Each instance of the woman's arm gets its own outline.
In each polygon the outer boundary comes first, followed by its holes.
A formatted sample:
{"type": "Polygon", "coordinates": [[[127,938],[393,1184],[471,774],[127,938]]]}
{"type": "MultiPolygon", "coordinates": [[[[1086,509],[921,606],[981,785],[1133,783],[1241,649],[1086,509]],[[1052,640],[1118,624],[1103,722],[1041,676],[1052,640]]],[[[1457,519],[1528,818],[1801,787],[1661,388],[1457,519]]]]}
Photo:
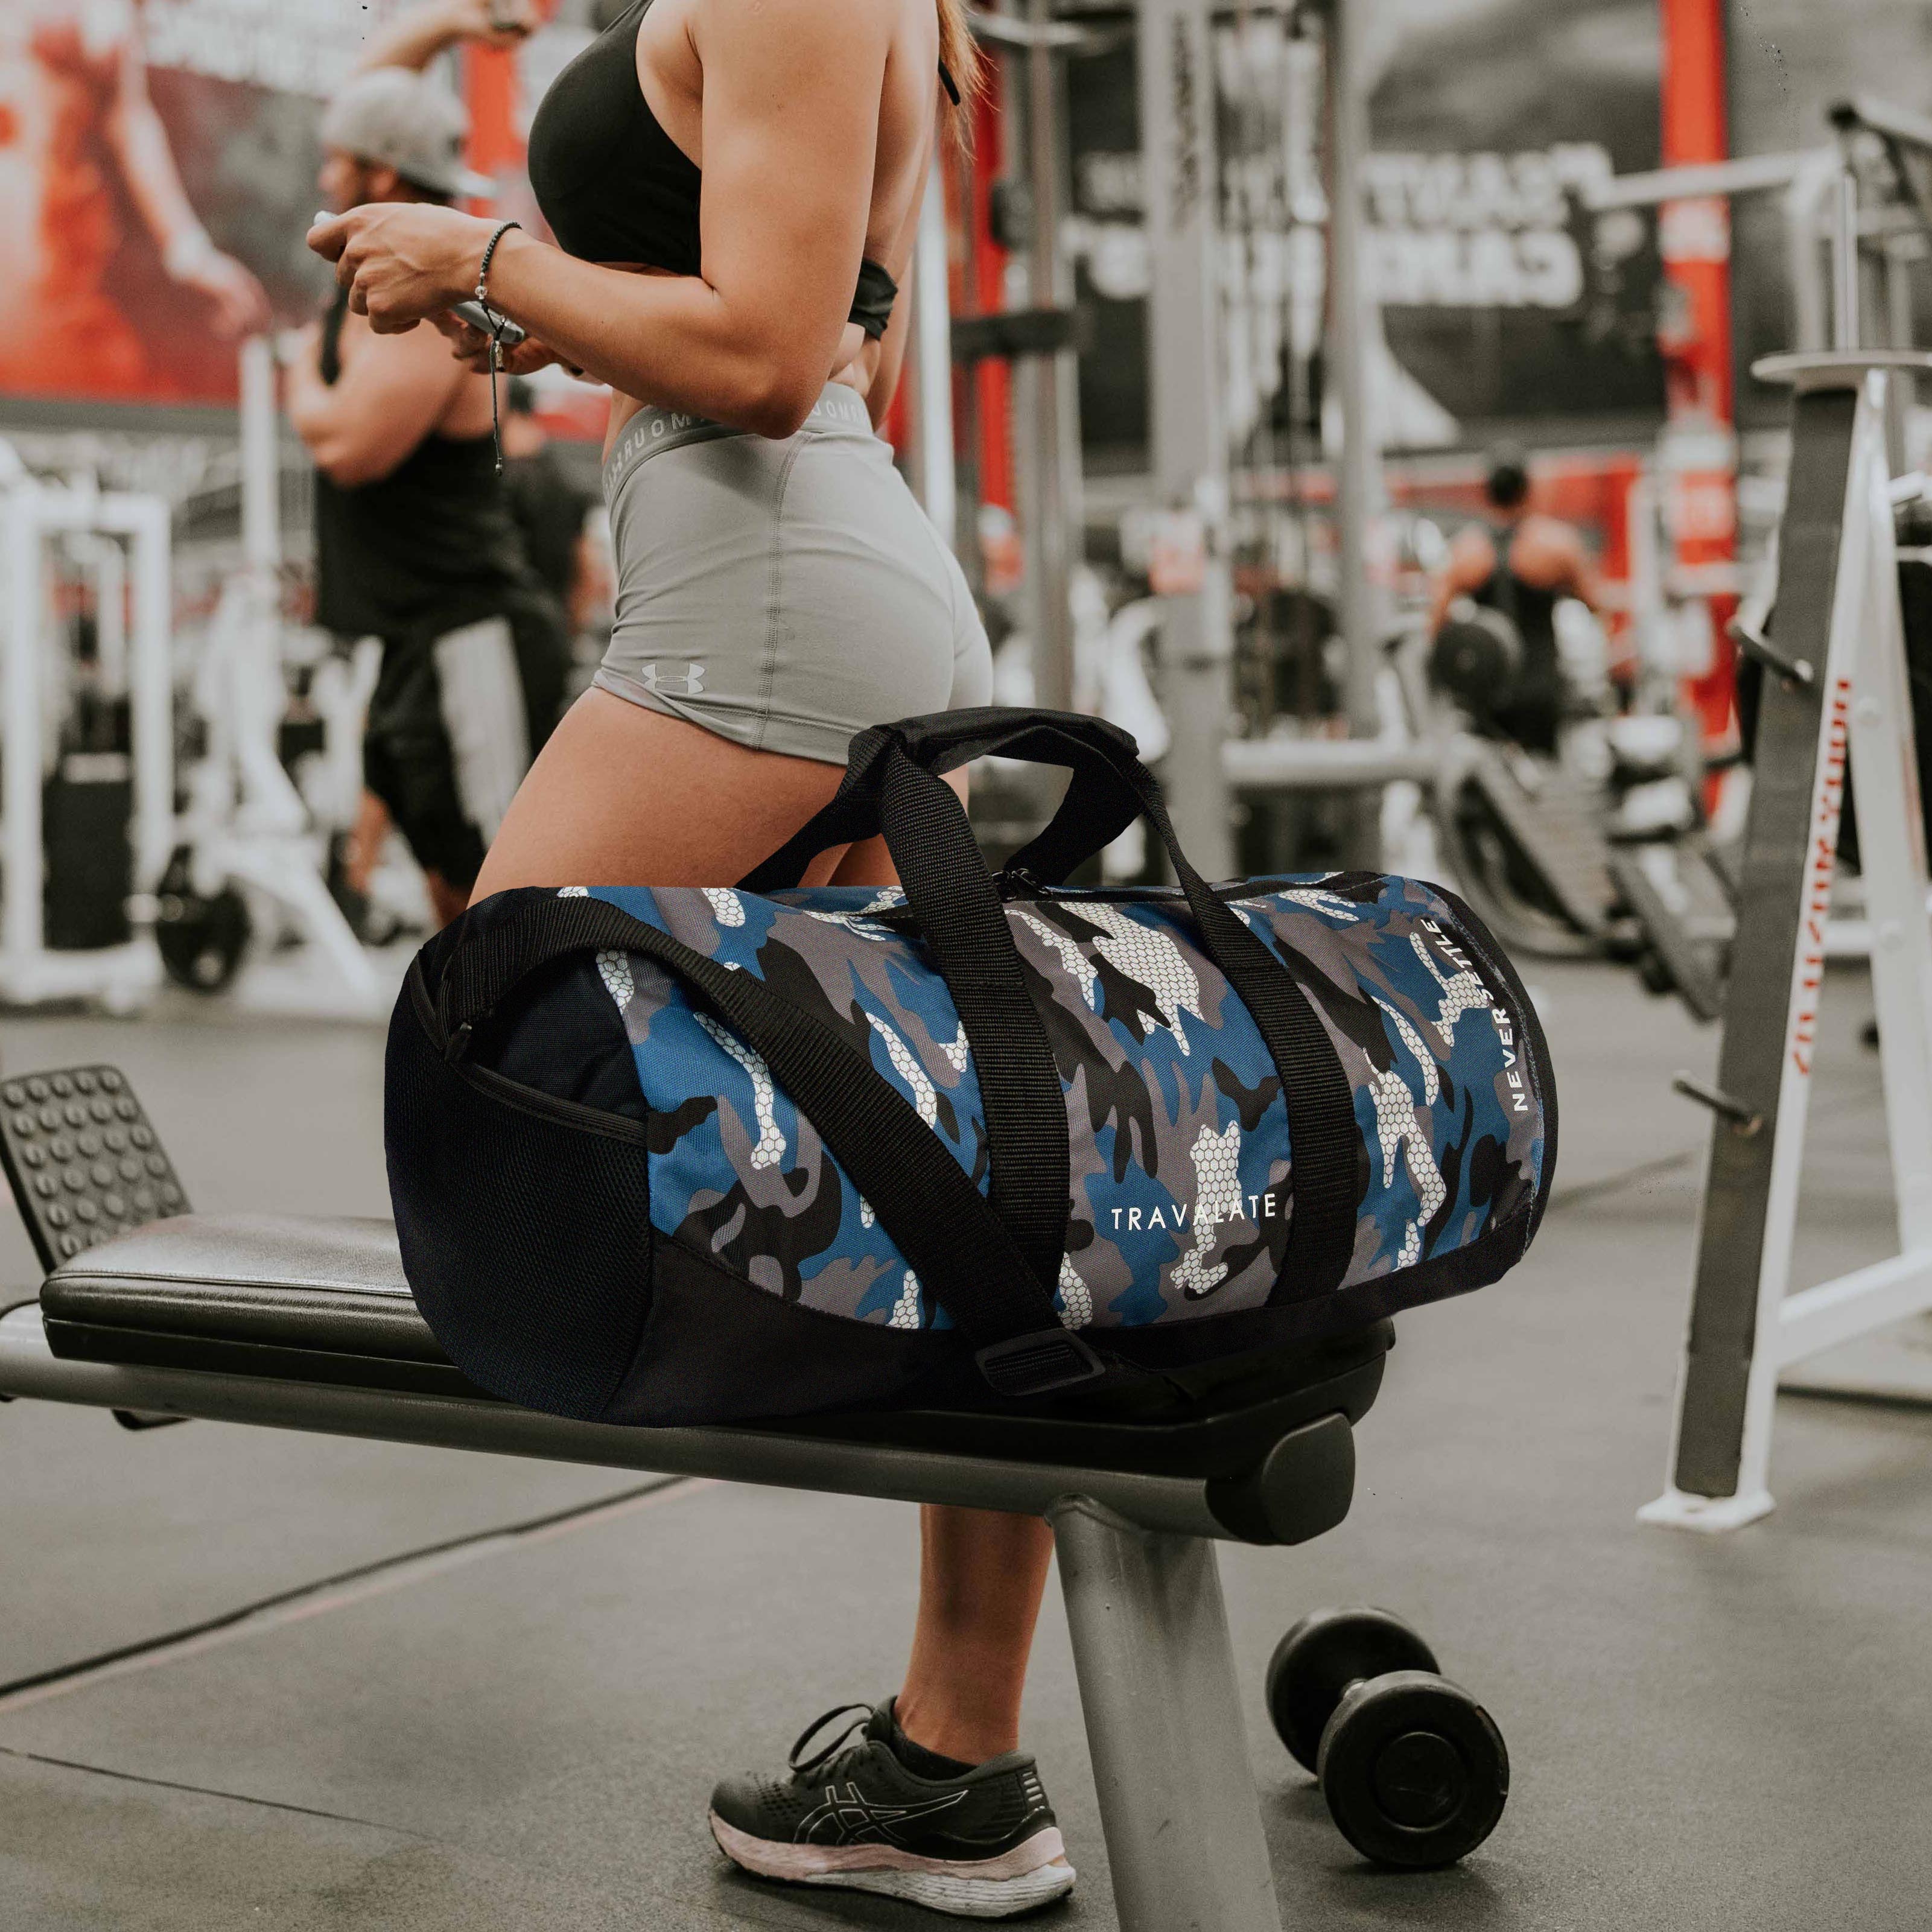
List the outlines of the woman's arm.
{"type": "MultiPolygon", "coordinates": [[[[866,398],[874,430],[881,430],[900,382],[917,289],[902,286],[882,338],[862,345],[853,374],[866,398]]],[[[928,186],[915,197],[888,254],[888,264],[902,264],[908,278],[914,260],[917,235],[925,196],[930,187],[929,160],[925,178],[928,186]]]]}
{"type": "Polygon", "coordinates": [[[391,66],[419,71],[450,46],[470,40],[502,49],[515,46],[527,38],[538,22],[532,0],[428,0],[427,4],[410,10],[370,39],[358,58],[358,71],[366,72],[391,66]]]}
{"type": "MultiPolygon", "coordinates": [[[[837,363],[866,241],[885,63],[893,22],[890,0],[711,0],[694,34],[704,74],[702,124],[701,277],[638,276],[578,261],[514,230],[503,237],[488,275],[490,302],[574,366],[628,395],[777,437],[800,427],[837,363]]],[[[442,208],[396,205],[356,209],[312,231],[310,244],[336,260],[355,307],[381,332],[396,332],[472,293],[489,224],[442,208]]]]}

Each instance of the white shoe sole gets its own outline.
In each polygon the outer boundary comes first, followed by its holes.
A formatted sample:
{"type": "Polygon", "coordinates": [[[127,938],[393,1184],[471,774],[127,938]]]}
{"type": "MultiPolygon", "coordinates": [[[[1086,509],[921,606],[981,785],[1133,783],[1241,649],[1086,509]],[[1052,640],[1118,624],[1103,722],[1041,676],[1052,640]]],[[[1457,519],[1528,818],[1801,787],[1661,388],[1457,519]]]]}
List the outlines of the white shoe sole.
{"type": "Polygon", "coordinates": [[[891,1846],[873,1844],[829,1846],[760,1840],[730,1826],[714,1811],[710,1814],[710,1825],[718,1846],[734,1864],[758,1876],[782,1882],[859,1890],[896,1898],[953,1916],[987,1919],[1006,1918],[1040,1909],[1067,1895],[1076,1882],[1058,1829],[1049,1827],[999,1858],[981,1861],[946,1861],[919,1857],[891,1846]]]}

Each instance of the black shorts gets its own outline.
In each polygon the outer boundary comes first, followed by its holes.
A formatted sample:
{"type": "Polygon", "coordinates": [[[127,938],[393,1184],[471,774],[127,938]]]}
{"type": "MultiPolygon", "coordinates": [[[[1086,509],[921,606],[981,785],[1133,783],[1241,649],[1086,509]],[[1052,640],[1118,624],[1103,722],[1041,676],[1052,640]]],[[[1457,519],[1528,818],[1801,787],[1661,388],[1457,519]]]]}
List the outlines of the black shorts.
{"type": "Polygon", "coordinates": [[[382,802],[420,866],[457,888],[472,886],[512,796],[558,718],[568,668],[568,643],[562,616],[548,598],[533,596],[507,610],[434,637],[385,639],[381,670],[370,704],[364,745],[364,784],[382,802]]]}

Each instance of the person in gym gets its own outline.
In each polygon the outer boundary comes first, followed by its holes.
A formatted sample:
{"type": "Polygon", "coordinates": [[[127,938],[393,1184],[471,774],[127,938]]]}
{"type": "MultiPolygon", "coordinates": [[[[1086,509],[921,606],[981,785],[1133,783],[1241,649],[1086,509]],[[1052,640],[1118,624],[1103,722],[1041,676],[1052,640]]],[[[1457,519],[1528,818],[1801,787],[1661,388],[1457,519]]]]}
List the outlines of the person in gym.
{"type": "MultiPolygon", "coordinates": [[[[433,334],[378,334],[340,290],[324,320],[306,332],[286,370],[286,411],[315,460],[319,622],[343,638],[380,637],[383,656],[365,728],[364,808],[348,844],[344,884],[363,895],[389,824],[400,830],[424,872],[439,925],[460,914],[518,785],[556,722],[568,676],[568,640],[563,614],[532,571],[497,466],[490,380],[456,364],[433,334]]],[[[442,50],[463,42],[508,45],[528,30],[527,0],[506,10],[484,0],[433,0],[372,42],[360,72],[325,111],[320,190],[332,206],[437,208],[480,187],[462,164],[466,122],[459,104],[421,71],[442,50]]]]}
{"type": "Polygon", "coordinates": [[[1492,516],[1487,524],[1467,526],[1455,538],[1433,594],[1429,626],[1432,638],[1441,630],[1457,598],[1466,598],[1500,613],[1514,623],[1522,645],[1520,670],[1507,698],[1495,709],[1494,722],[1503,733],[1527,750],[1547,756],[1555,754],[1563,712],[1563,685],[1553,614],[1560,598],[1575,598],[1600,615],[1604,602],[1594,566],[1578,530],[1560,519],[1532,512],[1527,459],[1520,450],[1505,447],[1491,454],[1484,486],[1492,516]]]}
{"type": "MultiPolygon", "coordinates": [[[[604,667],[540,755],[504,823],[477,890],[602,883],[729,885],[796,831],[837,790],[851,737],[864,726],[988,700],[991,653],[963,576],[874,434],[897,385],[907,328],[897,284],[908,270],[925,184],[954,98],[971,95],[976,67],[961,0],[635,0],[552,87],[532,126],[529,172],[560,249],[518,230],[422,206],[359,207],[311,236],[375,330],[389,334],[433,319],[473,358],[486,345],[446,316],[452,303],[478,294],[531,334],[513,369],[558,358],[616,392],[604,468],[619,578],[616,623],[604,667]]],[[[725,1780],[712,1795],[712,1830],[734,1861],[764,1876],[886,1892],[969,1916],[1006,1917],[1064,1894],[1075,1880],[1032,1760],[1017,1751],[1022,1683],[1052,1544],[1043,1522],[957,1509],[924,1511],[921,1601],[909,1669],[897,1699],[834,1713],[802,1737],[784,1774],[725,1780]]],[[[820,860],[812,881],[890,884],[890,865],[877,841],[820,860]]]]}

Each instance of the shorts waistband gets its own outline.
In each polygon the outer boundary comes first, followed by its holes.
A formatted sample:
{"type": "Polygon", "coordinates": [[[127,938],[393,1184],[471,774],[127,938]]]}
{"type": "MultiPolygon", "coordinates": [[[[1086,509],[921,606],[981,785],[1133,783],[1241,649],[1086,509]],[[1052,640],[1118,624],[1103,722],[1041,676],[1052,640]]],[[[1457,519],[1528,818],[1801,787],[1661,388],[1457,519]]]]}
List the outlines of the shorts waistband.
{"type": "MultiPolygon", "coordinates": [[[[607,500],[613,502],[628,479],[644,462],[670,449],[752,434],[688,412],[646,405],[632,418],[603,464],[602,478],[607,500]]],[[[868,405],[856,391],[842,383],[828,384],[808,414],[800,433],[855,428],[871,436],[874,433],[868,405]]]]}

